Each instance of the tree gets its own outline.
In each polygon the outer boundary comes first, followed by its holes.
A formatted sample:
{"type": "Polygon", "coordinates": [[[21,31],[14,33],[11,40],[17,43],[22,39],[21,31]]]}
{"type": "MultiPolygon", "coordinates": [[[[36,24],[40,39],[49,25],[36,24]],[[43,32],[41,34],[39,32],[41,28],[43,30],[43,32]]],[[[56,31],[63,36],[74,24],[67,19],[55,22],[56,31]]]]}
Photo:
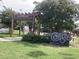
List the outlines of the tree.
{"type": "Polygon", "coordinates": [[[13,26],[16,25],[16,22],[15,21],[13,21],[13,16],[15,12],[14,11],[12,11],[12,9],[8,9],[7,7],[4,11],[3,10],[1,15],[3,16],[1,18],[2,19],[2,23],[5,24],[7,27],[9,27],[9,31],[11,33],[11,37],[13,32],[13,26]],[[13,22],[12,21],[13,21],[13,22]],[[14,23],[14,24],[13,23],[14,23]],[[13,25],[12,25],[13,24],[13,25]]]}
{"type": "Polygon", "coordinates": [[[34,10],[35,11],[41,12],[39,13],[42,15],[41,19],[42,17],[41,22],[41,23],[43,26],[43,27],[47,28],[46,27],[50,29],[50,32],[55,31],[60,32],[64,30],[72,30],[74,27],[74,21],[72,20],[73,16],[76,12],[76,10],[74,6],[74,5],[71,0],[44,0],[43,2],[36,4],[36,6],[34,10]]]}

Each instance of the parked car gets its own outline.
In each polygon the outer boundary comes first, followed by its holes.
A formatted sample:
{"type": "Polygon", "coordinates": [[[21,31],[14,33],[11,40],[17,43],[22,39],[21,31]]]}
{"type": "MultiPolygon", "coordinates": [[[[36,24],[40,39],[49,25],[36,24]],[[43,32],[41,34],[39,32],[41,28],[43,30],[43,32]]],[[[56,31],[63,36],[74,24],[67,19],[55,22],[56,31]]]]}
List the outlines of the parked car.
{"type": "Polygon", "coordinates": [[[0,33],[9,33],[9,28],[0,28],[0,33]]]}

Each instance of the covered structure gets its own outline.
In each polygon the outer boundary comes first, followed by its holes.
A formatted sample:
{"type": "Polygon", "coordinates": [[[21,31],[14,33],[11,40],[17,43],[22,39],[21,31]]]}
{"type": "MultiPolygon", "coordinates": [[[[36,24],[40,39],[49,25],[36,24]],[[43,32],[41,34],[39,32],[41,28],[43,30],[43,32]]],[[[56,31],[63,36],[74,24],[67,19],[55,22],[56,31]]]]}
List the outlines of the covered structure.
{"type": "MultiPolygon", "coordinates": [[[[18,21],[20,27],[19,31],[19,35],[21,35],[21,26],[23,21],[26,22],[31,22],[31,28],[32,26],[31,31],[34,32],[34,28],[35,20],[36,16],[38,16],[38,12],[35,12],[31,13],[27,13],[29,14],[25,13],[26,14],[20,13],[14,14],[13,17],[12,26],[11,27],[13,31],[14,24],[13,26],[14,21],[18,21]],[[32,29],[33,29],[33,30],[32,31],[32,29]]],[[[28,25],[29,25],[29,24],[28,23],[28,25]]]]}

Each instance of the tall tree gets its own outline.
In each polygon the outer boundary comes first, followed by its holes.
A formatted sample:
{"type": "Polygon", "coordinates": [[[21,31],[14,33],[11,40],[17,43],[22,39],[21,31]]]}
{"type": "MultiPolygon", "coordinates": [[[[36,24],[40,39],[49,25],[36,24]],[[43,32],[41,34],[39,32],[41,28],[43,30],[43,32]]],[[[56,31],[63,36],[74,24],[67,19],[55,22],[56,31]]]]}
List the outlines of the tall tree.
{"type": "Polygon", "coordinates": [[[40,13],[42,16],[41,24],[45,27],[49,28],[50,30],[51,33],[52,31],[53,30],[59,32],[59,31],[68,30],[72,30],[74,27],[74,21],[72,20],[73,16],[76,12],[76,10],[72,1],[70,0],[44,0],[43,2],[36,4],[36,6],[34,10],[35,11],[41,12],[40,13]]]}
{"type": "Polygon", "coordinates": [[[15,25],[16,23],[13,24],[12,21],[14,22],[16,21],[13,21],[13,15],[15,12],[11,10],[13,9],[10,9],[6,8],[3,12],[2,10],[2,14],[0,15],[2,15],[1,20],[2,18],[2,23],[6,25],[8,27],[9,27],[10,30],[9,30],[12,36],[13,30],[13,25],[15,25]]]}

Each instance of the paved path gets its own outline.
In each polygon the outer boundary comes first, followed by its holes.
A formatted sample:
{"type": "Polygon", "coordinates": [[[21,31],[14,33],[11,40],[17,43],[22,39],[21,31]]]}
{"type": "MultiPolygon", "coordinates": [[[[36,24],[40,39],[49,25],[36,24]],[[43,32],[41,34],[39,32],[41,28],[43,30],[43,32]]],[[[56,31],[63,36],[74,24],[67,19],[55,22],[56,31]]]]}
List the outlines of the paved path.
{"type": "Polygon", "coordinates": [[[21,41],[22,39],[22,37],[7,37],[5,38],[0,38],[0,41],[7,41],[5,42],[13,41],[11,42],[16,41],[21,41]]]}

